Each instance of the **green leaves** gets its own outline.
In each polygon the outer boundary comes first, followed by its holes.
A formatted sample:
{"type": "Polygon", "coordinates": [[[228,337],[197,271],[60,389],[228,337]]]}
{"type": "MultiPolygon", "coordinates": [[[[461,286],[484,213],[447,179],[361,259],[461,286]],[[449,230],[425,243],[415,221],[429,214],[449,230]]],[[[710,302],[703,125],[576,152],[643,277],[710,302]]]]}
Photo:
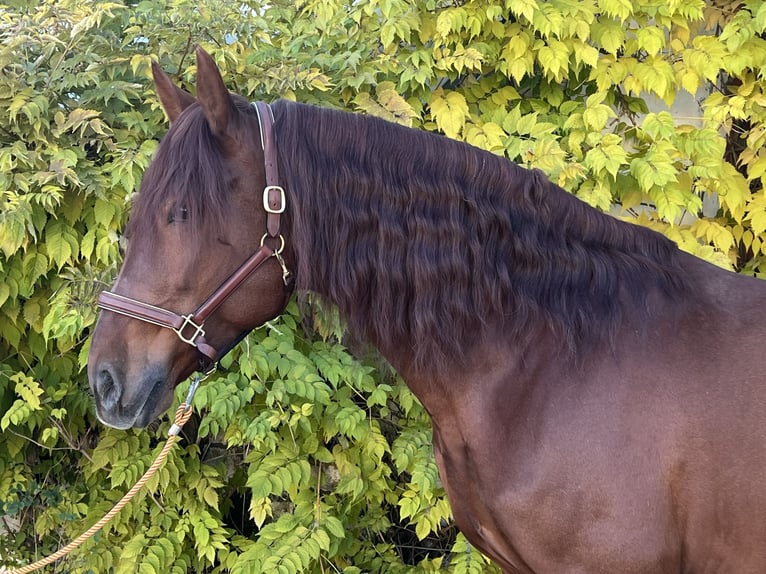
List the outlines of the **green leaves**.
{"type": "Polygon", "coordinates": [[[0,419],[0,430],[4,431],[11,425],[18,426],[26,422],[33,413],[41,409],[41,403],[40,398],[44,392],[38,383],[30,377],[26,376],[21,373],[16,373],[10,377],[10,381],[15,382],[14,392],[18,397],[0,419]]]}
{"type": "Polygon", "coordinates": [[[79,253],[79,243],[78,238],[74,231],[69,226],[62,222],[58,221],[49,225],[46,230],[45,243],[48,257],[56,264],[59,270],[64,266],[74,261],[74,257],[79,253]]]}

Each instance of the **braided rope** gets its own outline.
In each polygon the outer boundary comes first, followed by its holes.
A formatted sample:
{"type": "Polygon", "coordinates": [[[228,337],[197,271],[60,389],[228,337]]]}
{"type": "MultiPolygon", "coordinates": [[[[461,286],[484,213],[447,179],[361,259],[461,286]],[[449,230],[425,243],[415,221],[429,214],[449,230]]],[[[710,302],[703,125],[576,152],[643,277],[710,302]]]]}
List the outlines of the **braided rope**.
{"type": "MultiPolygon", "coordinates": [[[[8,574],[27,574],[35,571],[62,558],[93,536],[119,512],[126,505],[130,502],[141,489],[154,475],[164,462],[177,439],[182,427],[189,419],[192,413],[191,403],[192,389],[191,389],[186,401],[179,406],[176,412],[173,425],[169,431],[167,442],[155,460],[133,487],[121,498],[109,512],[89,529],[74,540],[51,555],[28,565],[7,571],[8,574]]],[[[193,382],[192,387],[196,391],[196,386],[193,382]]]]}

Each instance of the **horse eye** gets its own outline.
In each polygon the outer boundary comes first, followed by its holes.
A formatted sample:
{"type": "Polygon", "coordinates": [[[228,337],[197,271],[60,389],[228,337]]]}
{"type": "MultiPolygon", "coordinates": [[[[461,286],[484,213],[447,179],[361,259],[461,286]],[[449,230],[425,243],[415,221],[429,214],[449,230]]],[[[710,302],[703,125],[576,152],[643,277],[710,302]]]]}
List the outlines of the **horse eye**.
{"type": "Polygon", "coordinates": [[[184,206],[178,209],[178,214],[175,209],[171,210],[168,215],[167,222],[169,224],[173,223],[177,220],[182,222],[188,220],[188,208],[184,206]]]}

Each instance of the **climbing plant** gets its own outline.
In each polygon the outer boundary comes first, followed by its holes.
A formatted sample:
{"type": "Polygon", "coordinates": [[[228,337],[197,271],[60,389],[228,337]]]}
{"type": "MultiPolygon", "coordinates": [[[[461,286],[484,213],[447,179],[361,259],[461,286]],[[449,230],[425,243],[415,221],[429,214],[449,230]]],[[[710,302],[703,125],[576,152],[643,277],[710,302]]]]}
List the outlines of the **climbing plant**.
{"type": "MultiPolygon", "coordinates": [[[[437,131],[543,171],[555,182],[597,208],[665,233],[689,252],[744,273],[761,275],[766,247],[766,94],[766,4],[758,0],[704,2],[700,0],[449,0],[291,1],[159,0],[133,2],[8,0],[0,4],[0,529],[0,563],[22,564],[56,549],[98,520],[147,468],[166,434],[167,420],[144,432],[106,429],[95,420],[84,371],[96,293],[111,282],[119,262],[119,236],[144,171],[167,126],[150,81],[149,64],[156,59],[181,85],[194,90],[193,47],[200,44],[214,56],[230,89],[254,100],[282,97],[374,115],[420,129],[437,131]]],[[[249,336],[202,387],[182,443],[148,489],[95,538],[56,567],[60,572],[429,572],[497,572],[456,530],[433,460],[428,419],[415,398],[373,352],[363,348],[347,351],[342,323],[331,308],[305,314],[292,302],[286,315],[249,336]]]]}

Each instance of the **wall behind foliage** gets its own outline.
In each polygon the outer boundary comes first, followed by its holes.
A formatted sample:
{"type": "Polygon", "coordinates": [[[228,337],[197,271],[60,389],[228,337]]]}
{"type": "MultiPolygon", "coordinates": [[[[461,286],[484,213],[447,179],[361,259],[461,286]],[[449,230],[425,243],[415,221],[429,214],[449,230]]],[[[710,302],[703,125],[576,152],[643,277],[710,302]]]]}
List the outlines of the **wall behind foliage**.
{"type": "MultiPolygon", "coordinates": [[[[371,114],[466,141],[542,171],[581,199],[666,234],[687,250],[723,266],[760,276],[766,251],[766,96],[764,92],[766,3],[688,0],[456,0],[285,1],[158,0],[124,3],[74,0],[12,1],[0,3],[0,455],[0,560],[7,564],[27,562],[52,551],[95,522],[142,473],[160,447],[169,422],[143,432],[107,430],[95,421],[84,370],[95,294],[112,280],[119,261],[118,238],[142,174],[167,126],[149,80],[149,61],[156,60],[186,88],[194,86],[193,47],[198,43],[214,55],[231,90],[253,99],[289,98],[371,114]],[[705,93],[701,117],[674,117],[662,109],[682,94],[705,93]],[[661,103],[650,113],[647,100],[661,103]]],[[[101,534],[55,568],[59,572],[318,572],[492,572],[492,566],[456,532],[434,463],[426,414],[412,395],[372,354],[353,359],[343,345],[343,327],[331,309],[315,315],[307,327],[293,303],[283,318],[253,333],[225,362],[224,369],[205,384],[195,402],[199,415],[186,427],[186,439],[151,485],[151,494],[132,503],[101,534]]]]}

